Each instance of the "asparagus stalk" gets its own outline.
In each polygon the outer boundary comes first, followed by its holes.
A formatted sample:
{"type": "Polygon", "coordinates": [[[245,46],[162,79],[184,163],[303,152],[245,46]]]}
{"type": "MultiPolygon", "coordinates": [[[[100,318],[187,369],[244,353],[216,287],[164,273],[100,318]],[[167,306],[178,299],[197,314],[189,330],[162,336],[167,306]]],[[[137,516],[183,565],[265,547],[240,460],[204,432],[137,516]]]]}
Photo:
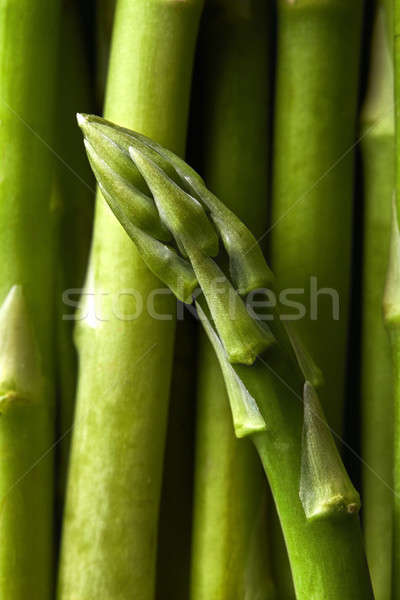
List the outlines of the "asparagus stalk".
{"type": "MultiPolygon", "coordinates": [[[[236,439],[223,378],[213,349],[203,333],[200,342],[198,369],[199,376],[198,395],[191,595],[192,600],[208,599],[229,600],[246,596],[268,598],[272,595],[272,581],[263,551],[267,538],[265,523],[261,520],[266,508],[266,490],[260,467],[250,441],[236,439]],[[257,559],[262,555],[261,568],[257,573],[257,559]]],[[[202,147],[204,174],[208,183],[258,236],[264,231],[267,221],[268,166],[268,110],[269,102],[267,12],[265,2],[215,0],[208,3],[200,49],[199,94],[202,100],[198,130],[203,132],[202,147]]]]}
{"type": "Polygon", "coordinates": [[[60,250],[63,250],[63,268],[66,287],[79,287],[85,276],[86,258],[89,252],[91,226],[93,209],[92,197],[95,183],[76,134],[76,106],[92,106],[92,94],[90,88],[90,78],[88,58],[83,38],[83,24],[80,18],[78,3],[69,1],[62,9],[62,30],[60,60],[60,81],[58,97],[59,110],[62,116],[58,125],[56,148],[59,155],[57,175],[63,199],[60,238],[60,250]]]}
{"type": "Polygon", "coordinates": [[[384,299],[384,314],[386,326],[388,330],[391,344],[392,359],[394,402],[394,450],[393,459],[394,463],[393,480],[394,489],[393,512],[393,564],[391,597],[395,598],[399,595],[400,583],[396,566],[400,557],[400,529],[399,525],[400,521],[399,498],[400,483],[399,472],[397,466],[400,453],[399,448],[399,425],[400,371],[400,342],[399,327],[400,301],[399,297],[400,281],[400,239],[398,223],[397,208],[394,201],[393,206],[390,252],[389,262],[384,299]]]}
{"type": "Polygon", "coordinates": [[[261,477],[262,472],[256,461],[256,454],[249,440],[237,440],[234,434],[228,399],[218,363],[210,348],[208,340],[202,336],[199,352],[199,362],[201,369],[199,375],[198,392],[199,396],[195,476],[194,521],[191,580],[191,598],[243,598],[247,594],[261,594],[262,598],[274,598],[272,580],[265,546],[267,541],[265,484],[261,477]]]}
{"type": "Polygon", "coordinates": [[[114,14],[115,12],[116,0],[97,0],[96,8],[96,82],[97,102],[99,106],[103,105],[107,76],[111,42],[114,14]]]}
{"type": "Polygon", "coordinates": [[[73,341],[73,316],[78,297],[78,291],[83,284],[90,243],[93,212],[93,192],[95,184],[77,134],[75,113],[79,107],[92,105],[88,60],[83,42],[82,27],[77,2],[69,2],[63,6],[60,56],[57,133],[55,145],[58,156],[56,175],[56,191],[59,205],[58,232],[58,309],[57,331],[58,409],[57,438],[62,438],[56,449],[59,456],[57,473],[59,500],[62,505],[65,492],[66,476],[70,446],[70,431],[73,419],[77,372],[77,356],[73,341]]]}
{"type": "MultiPolygon", "coordinates": [[[[86,317],[78,322],[77,335],[80,364],[77,405],[62,545],[58,597],[63,600],[79,597],[102,599],[140,598],[146,600],[153,597],[157,523],[174,330],[174,299],[160,290],[160,283],[147,269],[127,236],[99,195],[97,204],[93,246],[85,291],[104,295],[98,318],[88,308],[91,302],[81,305],[86,317]]],[[[146,0],[119,0],[116,10],[105,110],[106,115],[148,133],[180,153],[184,149],[186,122],[193,54],[202,2],[195,0],[157,0],[150,3],[146,0]]]]}
{"type": "Polygon", "coordinates": [[[400,343],[399,327],[400,303],[399,293],[400,285],[400,250],[399,227],[400,169],[400,140],[399,136],[400,126],[400,113],[399,109],[400,85],[400,2],[395,0],[394,5],[393,30],[394,40],[393,44],[394,60],[395,117],[395,188],[396,192],[393,210],[389,265],[387,276],[384,300],[384,310],[385,322],[390,336],[393,374],[394,409],[394,453],[393,457],[394,465],[393,478],[394,490],[393,531],[393,552],[392,597],[397,597],[400,593],[400,577],[396,567],[399,563],[400,557],[400,472],[399,468],[400,446],[400,343]]]}
{"type": "Polygon", "coordinates": [[[384,13],[384,18],[386,30],[388,37],[388,43],[390,51],[393,56],[393,42],[394,20],[394,10],[395,2],[392,0],[378,0],[378,5],[384,13]]]}
{"type": "Polygon", "coordinates": [[[293,583],[293,579],[290,566],[287,550],[283,536],[279,518],[275,510],[275,514],[272,515],[272,531],[271,533],[273,550],[272,555],[274,578],[276,583],[277,595],[278,599],[295,600],[296,597],[293,583]]]}
{"type": "Polygon", "coordinates": [[[381,309],[389,250],[391,207],[394,185],[394,122],[393,99],[393,68],[387,41],[384,9],[378,9],[373,36],[369,84],[361,117],[362,127],[362,147],[365,203],[364,232],[363,302],[362,387],[363,408],[362,429],[362,455],[368,467],[363,469],[364,510],[363,515],[367,556],[376,598],[386,600],[391,599],[392,523],[393,494],[391,490],[393,458],[392,438],[393,414],[391,376],[390,349],[381,309]]]}
{"type": "Polygon", "coordinates": [[[320,396],[330,425],[338,432],[342,428],[350,280],[353,180],[354,169],[351,148],[354,141],[358,85],[362,1],[330,0],[322,3],[316,0],[301,0],[294,2],[278,0],[278,35],[272,223],[270,229],[272,265],[282,289],[304,290],[304,294],[293,297],[304,305],[307,313],[298,323],[302,338],[323,371],[326,384],[320,396]],[[337,293],[339,301],[339,320],[334,315],[337,293]]]}
{"type": "MultiPolygon", "coordinates": [[[[351,484],[325,420],[314,386],[320,382],[320,374],[295,331],[291,328],[288,340],[276,311],[273,326],[276,343],[252,362],[252,340],[243,341],[241,333],[245,329],[256,338],[256,334],[246,325],[249,318],[258,322],[260,317],[238,309],[237,289],[241,289],[244,281],[254,281],[262,276],[262,266],[257,251],[243,258],[243,247],[248,247],[250,232],[206,187],[201,178],[177,156],[142,135],[114,128],[121,160],[119,165],[114,160],[115,178],[120,178],[118,171],[126,169],[125,145],[136,167],[132,169],[132,179],[138,169],[146,182],[154,203],[158,207],[161,221],[169,230],[181,255],[180,262],[172,260],[174,253],[161,241],[144,232],[145,238],[137,236],[137,227],[130,227],[131,216],[127,210],[125,195],[112,195],[109,177],[95,168],[102,156],[109,162],[107,141],[95,138],[90,131],[99,126],[99,120],[81,116],[81,126],[88,140],[87,148],[91,162],[97,172],[107,201],[147,262],[151,264],[150,255],[165,283],[175,284],[184,264],[190,263],[201,285],[203,294],[196,302],[201,321],[218,357],[224,376],[230,402],[235,432],[238,437],[252,437],[268,477],[281,520],[292,568],[297,597],[301,600],[310,598],[310,590],[315,598],[365,600],[373,597],[363,551],[357,512],[360,506],[359,497],[351,484]],[[210,255],[209,234],[206,229],[194,240],[192,234],[194,224],[199,217],[201,205],[224,242],[230,261],[232,282],[215,264],[210,255]],[[222,281],[219,297],[208,293],[216,273],[222,281]],[[241,363],[227,351],[232,345],[241,347],[241,363]],[[221,327],[221,305],[225,305],[225,318],[231,322],[231,328],[221,327]],[[164,169],[166,165],[174,170],[179,183],[174,183],[164,169]],[[298,393],[304,377],[304,416],[298,393]],[[160,258],[164,252],[166,269],[161,269],[160,258]],[[292,354],[286,354],[290,343],[293,347],[292,354]],[[197,202],[195,212],[192,203],[197,202]]],[[[143,222],[138,201],[133,218],[143,222]]],[[[104,123],[104,130],[113,129],[112,123],[104,123]]],[[[265,264],[264,280],[271,274],[265,264]]]]}
{"type": "Polygon", "coordinates": [[[0,467],[0,493],[2,509],[0,527],[0,596],[12,600],[47,600],[53,596],[53,460],[48,451],[54,439],[52,331],[53,303],[53,233],[50,196],[53,171],[51,154],[45,144],[52,144],[52,119],[55,90],[59,3],[51,0],[18,2],[0,0],[0,145],[2,152],[0,167],[0,252],[1,256],[0,279],[0,383],[1,392],[0,467]]]}
{"type": "Polygon", "coordinates": [[[157,589],[156,598],[160,600],[171,597],[175,600],[187,600],[190,595],[190,577],[193,499],[193,476],[195,433],[195,397],[193,391],[193,383],[196,378],[197,344],[197,324],[194,318],[190,317],[182,304],[179,309],[183,318],[177,320],[174,361],[170,393],[170,402],[164,463],[157,548],[157,589]]]}

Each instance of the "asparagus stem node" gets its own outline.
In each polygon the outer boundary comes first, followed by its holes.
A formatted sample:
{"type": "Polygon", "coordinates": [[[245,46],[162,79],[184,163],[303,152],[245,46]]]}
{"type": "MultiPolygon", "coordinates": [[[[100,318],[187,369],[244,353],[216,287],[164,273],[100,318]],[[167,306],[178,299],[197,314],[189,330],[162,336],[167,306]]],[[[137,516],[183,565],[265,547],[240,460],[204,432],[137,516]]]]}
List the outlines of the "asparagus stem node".
{"type": "Polygon", "coordinates": [[[341,460],[337,448],[327,425],[316,391],[310,382],[305,381],[303,396],[304,402],[304,412],[300,485],[299,494],[307,519],[324,518],[338,514],[359,512],[360,504],[360,498],[352,484],[341,460]]]}

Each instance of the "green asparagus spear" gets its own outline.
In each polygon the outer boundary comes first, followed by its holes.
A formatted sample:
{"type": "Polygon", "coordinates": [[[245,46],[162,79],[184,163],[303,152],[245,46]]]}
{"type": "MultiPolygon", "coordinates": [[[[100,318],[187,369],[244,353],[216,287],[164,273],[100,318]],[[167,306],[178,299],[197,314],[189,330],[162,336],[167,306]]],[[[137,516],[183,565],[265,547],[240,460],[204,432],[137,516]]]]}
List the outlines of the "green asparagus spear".
{"type": "MultiPolygon", "coordinates": [[[[76,333],[80,362],[77,405],[63,534],[58,592],[58,600],[73,600],[77,597],[100,600],[152,599],[154,594],[157,526],[174,331],[174,299],[143,263],[138,253],[102,198],[98,194],[92,251],[86,285],[86,295],[76,333]]],[[[200,0],[120,0],[117,4],[106,98],[105,115],[153,136],[182,154],[184,148],[188,102],[194,48],[202,5],[200,0]]]]}

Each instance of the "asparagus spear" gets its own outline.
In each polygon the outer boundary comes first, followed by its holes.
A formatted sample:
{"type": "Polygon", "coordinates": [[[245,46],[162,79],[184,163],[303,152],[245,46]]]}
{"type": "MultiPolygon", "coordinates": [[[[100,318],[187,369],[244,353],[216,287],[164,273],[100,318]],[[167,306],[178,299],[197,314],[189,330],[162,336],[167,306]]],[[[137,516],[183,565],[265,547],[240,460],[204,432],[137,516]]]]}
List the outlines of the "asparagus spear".
{"type": "Polygon", "coordinates": [[[272,265],[282,289],[304,289],[304,294],[289,297],[301,301],[307,313],[298,323],[302,338],[322,369],[326,384],[320,394],[330,424],[336,431],[342,431],[350,278],[353,186],[353,157],[351,146],[355,139],[355,125],[358,85],[362,0],[329,0],[322,3],[316,0],[301,0],[294,2],[278,0],[278,43],[273,178],[272,223],[270,229],[272,265]],[[339,301],[339,320],[334,316],[337,293],[339,301]]]}
{"type": "MultiPolygon", "coordinates": [[[[268,164],[269,51],[266,3],[256,1],[233,1],[215,0],[208,3],[199,55],[198,93],[201,99],[201,107],[195,116],[200,119],[196,129],[201,133],[203,170],[207,182],[247,224],[256,236],[261,235],[267,224],[268,164]]],[[[266,507],[266,490],[260,467],[250,441],[235,439],[225,386],[213,349],[203,333],[200,339],[195,486],[191,595],[192,600],[208,599],[229,600],[246,596],[271,598],[272,583],[266,560],[261,561],[261,570],[257,572],[256,561],[266,543],[268,531],[260,525],[260,518],[266,507]]]]}
{"type": "Polygon", "coordinates": [[[197,341],[197,323],[180,304],[178,313],[180,317],[177,321],[174,360],[170,392],[170,401],[163,473],[163,481],[161,497],[159,527],[157,546],[157,589],[156,598],[161,600],[172,596],[175,600],[186,600],[190,595],[190,577],[193,499],[193,475],[195,435],[195,404],[194,383],[196,379],[197,341]]]}
{"type": "Polygon", "coordinates": [[[57,446],[58,458],[57,480],[60,504],[62,504],[65,492],[66,476],[70,445],[70,431],[73,419],[77,371],[77,358],[73,340],[73,316],[79,291],[83,284],[90,243],[93,214],[93,192],[95,183],[76,134],[76,108],[92,105],[88,61],[83,41],[82,26],[77,2],[69,2],[63,6],[60,53],[57,132],[55,146],[59,158],[56,165],[56,191],[59,205],[58,228],[58,269],[57,278],[58,292],[57,305],[59,312],[57,316],[57,348],[58,394],[57,437],[62,439],[57,446]]]}
{"type": "Polygon", "coordinates": [[[388,35],[388,43],[390,50],[391,54],[393,54],[393,48],[394,14],[394,8],[395,2],[392,0],[378,0],[378,6],[380,6],[384,13],[385,17],[384,16],[386,30],[388,35]]]}
{"type": "Polygon", "coordinates": [[[334,0],[322,3],[310,0],[291,2],[280,0],[278,6],[277,81],[276,85],[272,217],[268,235],[271,243],[271,261],[282,290],[305,290],[301,296],[287,296],[302,302],[307,314],[299,321],[299,330],[308,348],[317,359],[324,374],[325,385],[320,393],[328,421],[335,431],[342,431],[344,402],[350,279],[353,177],[353,156],[348,151],[355,138],[355,130],[362,1],[349,2],[334,0]],[[340,312],[338,322],[333,316],[335,298],[330,296],[329,288],[338,295],[340,312]],[[328,289],[317,296],[311,291],[312,281],[317,289],[328,289]],[[310,311],[315,300],[318,313],[313,317],[310,311]]]}
{"type": "Polygon", "coordinates": [[[362,454],[367,466],[363,470],[364,509],[363,514],[367,556],[376,598],[384,600],[391,598],[392,526],[393,495],[391,490],[393,458],[392,437],[393,411],[391,377],[390,348],[381,308],[389,249],[391,206],[394,184],[394,122],[393,99],[393,68],[387,41],[384,9],[378,9],[373,35],[369,85],[361,117],[362,123],[362,142],[365,206],[364,237],[362,383],[363,413],[362,426],[363,430],[362,454]]]}
{"type": "Polygon", "coordinates": [[[394,492],[393,529],[393,552],[392,597],[396,598],[400,593],[400,580],[399,571],[395,566],[399,564],[400,556],[400,472],[399,468],[400,448],[400,345],[399,327],[400,303],[399,293],[400,287],[400,253],[399,220],[400,176],[400,142],[399,138],[400,116],[399,108],[400,84],[400,2],[395,0],[393,18],[393,34],[395,110],[395,198],[393,203],[390,254],[384,299],[384,314],[386,326],[388,330],[391,344],[394,402],[394,453],[393,457],[394,465],[393,478],[394,492]]]}
{"type": "Polygon", "coordinates": [[[107,77],[112,31],[116,0],[97,0],[96,7],[96,88],[97,102],[99,106],[103,105],[107,77]]]}
{"type": "Polygon", "coordinates": [[[52,144],[52,120],[55,90],[59,5],[58,1],[42,0],[19,1],[0,0],[0,146],[2,150],[0,165],[0,250],[1,256],[0,279],[0,383],[1,390],[0,469],[1,520],[0,525],[0,596],[12,600],[46,600],[51,598],[53,585],[53,460],[48,451],[54,439],[52,336],[53,300],[53,233],[50,195],[53,172],[52,156],[45,144],[52,144]]]}
{"type": "MultiPolygon", "coordinates": [[[[399,455],[399,421],[400,375],[400,345],[399,326],[400,302],[399,298],[400,280],[400,239],[396,204],[393,201],[392,225],[389,262],[383,305],[385,322],[390,337],[391,347],[394,399],[394,422],[393,427],[394,431],[393,478],[394,495],[393,504],[393,563],[391,597],[395,598],[399,595],[400,585],[397,566],[400,556],[400,531],[399,500],[400,480],[397,466],[399,455]]],[[[396,187],[397,185],[397,171],[396,173],[396,187]]]]}
{"type": "MultiPolygon", "coordinates": [[[[125,145],[129,146],[130,155],[135,165],[132,174],[139,170],[159,211],[161,221],[169,230],[185,264],[189,262],[200,282],[203,295],[197,297],[197,306],[201,321],[214,348],[223,372],[231,407],[235,432],[238,437],[251,436],[268,477],[281,520],[292,568],[297,597],[301,600],[310,598],[310,591],[317,598],[354,600],[372,598],[369,576],[363,552],[357,512],[360,505],[359,497],[352,485],[326,423],[315,388],[320,383],[320,374],[295,331],[291,330],[288,340],[279,320],[280,313],[275,311],[273,327],[276,343],[268,348],[263,356],[253,357],[252,340],[243,340],[243,330],[257,337],[247,323],[248,318],[259,321],[259,316],[239,310],[235,287],[242,290],[242,282],[262,278],[260,256],[255,252],[249,257],[243,257],[243,247],[248,245],[251,234],[239,220],[208,190],[200,177],[177,156],[142,135],[114,128],[120,155],[120,165],[114,160],[115,177],[119,177],[116,171],[126,169],[125,145]],[[199,205],[205,209],[201,219],[208,215],[225,243],[230,261],[232,282],[215,264],[209,253],[209,234],[205,228],[195,241],[192,236],[193,226],[199,216],[199,205]],[[219,297],[208,293],[216,274],[223,282],[219,297]],[[241,361],[229,354],[228,349],[233,345],[241,348],[241,361]],[[180,183],[174,183],[163,167],[173,168],[180,183]],[[221,327],[221,305],[225,305],[225,317],[232,325],[221,327]],[[304,415],[298,394],[304,377],[304,415]],[[290,343],[293,347],[292,354],[286,354],[290,343]],[[197,203],[197,212],[193,211],[193,201],[197,203]]],[[[124,194],[111,196],[109,177],[99,174],[106,200],[148,263],[153,252],[156,266],[165,283],[175,283],[181,272],[182,263],[169,259],[164,270],[160,268],[160,255],[165,244],[148,234],[138,242],[137,227],[131,229],[124,194]]],[[[109,161],[107,141],[92,138],[91,129],[96,129],[99,119],[81,118],[81,125],[86,137],[91,138],[95,147],[87,146],[93,167],[102,158],[109,161]]],[[[270,273],[266,264],[264,279],[269,279],[270,273]]],[[[104,123],[104,129],[112,128],[111,123],[104,123]]],[[[135,216],[140,221],[139,204],[135,216]]]]}
{"type": "MultiPolygon", "coordinates": [[[[58,597],[63,600],[79,597],[102,599],[140,598],[146,600],[153,597],[158,511],[174,330],[174,301],[171,295],[166,295],[160,283],[147,269],[127,237],[99,195],[97,203],[93,246],[85,291],[106,294],[97,319],[93,312],[87,311],[91,300],[81,307],[87,317],[78,322],[77,336],[80,364],[77,405],[62,545],[58,597]]],[[[150,3],[146,0],[119,0],[116,10],[105,111],[106,115],[154,136],[180,153],[184,147],[193,54],[202,2],[195,0],[157,0],[150,3]]]]}

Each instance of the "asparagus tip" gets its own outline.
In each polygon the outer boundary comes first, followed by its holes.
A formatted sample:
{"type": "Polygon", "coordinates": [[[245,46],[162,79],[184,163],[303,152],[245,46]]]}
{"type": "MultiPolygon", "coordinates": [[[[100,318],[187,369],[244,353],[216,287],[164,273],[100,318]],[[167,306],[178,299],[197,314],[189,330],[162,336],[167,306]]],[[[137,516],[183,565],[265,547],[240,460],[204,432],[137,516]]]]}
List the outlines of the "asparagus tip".
{"type": "Polygon", "coordinates": [[[148,186],[152,194],[162,220],[173,234],[183,254],[189,254],[188,244],[196,246],[208,256],[217,256],[219,249],[218,237],[201,204],[197,199],[188,194],[169,177],[152,159],[145,147],[139,149],[129,145],[129,154],[148,186]]]}
{"type": "Polygon", "coordinates": [[[83,113],[76,113],[76,118],[78,125],[81,129],[83,129],[87,123],[87,115],[83,113]]]}
{"type": "Polygon", "coordinates": [[[80,127],[84,125],[88,122],[88,119],[89,115],[85,113],[79,113],[79,111],[76,115],[77,122],[80,127]]]}
{"type": "Polygon", "coordinates": [[[21,285],[13,285],[0,308],[0,394],[2,407],[9,404],[13,398],[37,398],[42,389],[43,379],[38,348],[33,331],[26,301],[21,285]]]}

